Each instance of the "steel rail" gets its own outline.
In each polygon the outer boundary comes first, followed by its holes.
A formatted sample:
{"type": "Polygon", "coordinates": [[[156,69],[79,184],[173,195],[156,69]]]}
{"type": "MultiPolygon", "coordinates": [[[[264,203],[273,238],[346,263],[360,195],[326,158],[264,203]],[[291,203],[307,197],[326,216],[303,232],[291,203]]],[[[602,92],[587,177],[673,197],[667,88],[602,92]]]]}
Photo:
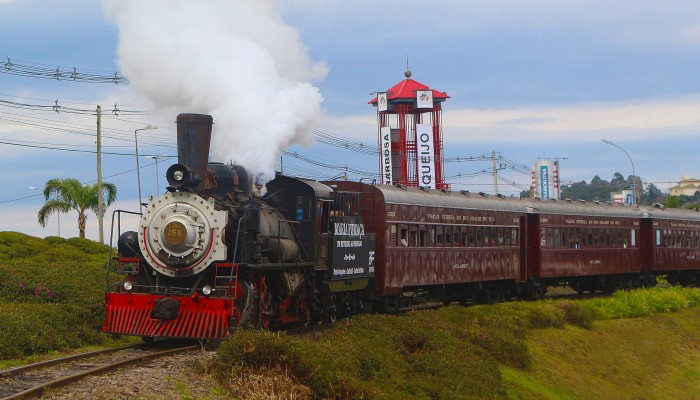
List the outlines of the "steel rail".
{"type": "MultiPolygon", "coordinates": [[[[171,349],[141,355],[94,368],[89,370],[83,371],[34,386],[12,395],[2,398],[2,400],[10,400],[23,399],[30,396],[35,396],[41,393],[45,390],[62,386],[92,375],[97,375],[105,372],[112,371],[124,366],[133,364],[160,357],[201,348],[200,344],[190,346],[171,349]]],[[[95,356],[144,346],[144,344],[139,344],[112,349],[109,349],[86,353],[76,355],[34,364],[3,371],[0,377],[10,376],[15,374],[74,360],[87,358],[95,356]]]]}

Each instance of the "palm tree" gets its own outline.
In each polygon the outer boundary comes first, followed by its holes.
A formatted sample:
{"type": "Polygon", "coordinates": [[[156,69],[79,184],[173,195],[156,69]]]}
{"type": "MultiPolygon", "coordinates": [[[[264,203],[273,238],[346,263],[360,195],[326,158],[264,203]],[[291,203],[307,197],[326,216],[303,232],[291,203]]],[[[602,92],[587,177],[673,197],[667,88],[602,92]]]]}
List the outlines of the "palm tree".
{"type": "MultiPolygon", "coordinates": [[[[86,211],[91,209],[97,216],[98,210],[98,187],[96,183],[92,185],[84,185],[78,180],[73,178],[63,179],[54,178],[47,182],[43,192],[46,202],[41,208],[38,213],[38,221],[42,227],[46,227],[49,216],[54,213],[66,213],[72,210],[78,211],[78,222],[79,234],[81,238],[85,238],[85,230],[87,217],[86,211]]],[[[103,193],[106,197],[103,210],[115,201],[117,190],[115,185],[107,182],[102,182],[103,193]]]]}

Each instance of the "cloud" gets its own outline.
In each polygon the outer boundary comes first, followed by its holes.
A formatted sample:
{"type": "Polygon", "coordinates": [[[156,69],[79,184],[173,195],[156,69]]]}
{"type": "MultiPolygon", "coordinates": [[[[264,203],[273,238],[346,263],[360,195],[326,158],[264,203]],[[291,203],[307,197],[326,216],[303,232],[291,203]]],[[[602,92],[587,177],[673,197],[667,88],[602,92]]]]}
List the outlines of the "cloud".
{"type": "MultiPolygon", "coordinates": [[[[490,109],[474,108],[469,107],[454,109],[447,104],[443,106],[443,137],[446,142],[508,142],[525,138],[532,142],[543,141],[599,141],[605,134],[614,133],[614,137],[637,140],[656,138],[662,131],[665,137],[683,137],[700,132],[700,95],[673,99],[621,102],[594,103],[490,109]],[[495,134],[483,135],[484,131],[495,134]]],[[[367,141],[376,140],[377,130],[375,113],[340,116],[327,116],[318,128],[334,135],[367,141]]]]}
{"type": "MultiPolygon", "coordinates": [[[[532,107],[520,107],[504,109],[485,109],[467,108],[444,111],[443,116],[445,130],[500,131],[500,135],[483,138],[489,141],[507,141],[517,138],[522,138],[523,133],[533,133],[527,140],[540,141],[562,140],[565,135],[567,140],[599,140],[601,136],[593,133],[617,132],[617,137],[626,137],[630,139],[656,138],[661,130],[668,136],[686,136],[692,131],[697,132],[700,128],[700,116],[697,112],[700,107],[700,96],[654,101],[615,102],[572,105],[532,107]],[[571,133],[588,133],[583,137],[572,137],[571,133]]],[[[475,140],[472,136],[467,140],[475,140]]]]}

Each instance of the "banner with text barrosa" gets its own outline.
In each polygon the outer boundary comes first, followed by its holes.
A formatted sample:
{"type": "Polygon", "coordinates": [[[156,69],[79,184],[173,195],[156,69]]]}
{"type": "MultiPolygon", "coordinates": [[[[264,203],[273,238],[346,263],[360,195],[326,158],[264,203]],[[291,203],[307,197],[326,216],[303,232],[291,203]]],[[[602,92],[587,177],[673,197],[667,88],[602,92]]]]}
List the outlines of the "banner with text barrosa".
{"type": "Polygon", "coordinates": [[[335,216],[332,221],[330,256],[332,272],[332,279],[364,278],[374,276],[375,264],[375,234],[365,233],[362,217],[358,216],[335,216]]]}
{"type": "Polygon", "coordinates": [[[392,164],[391,141],[391,127],[381,127],[380,132],[380,142],[381,152],[380,156],[381,172],[381,183],[387,185],[392,185],[392,164]]]}

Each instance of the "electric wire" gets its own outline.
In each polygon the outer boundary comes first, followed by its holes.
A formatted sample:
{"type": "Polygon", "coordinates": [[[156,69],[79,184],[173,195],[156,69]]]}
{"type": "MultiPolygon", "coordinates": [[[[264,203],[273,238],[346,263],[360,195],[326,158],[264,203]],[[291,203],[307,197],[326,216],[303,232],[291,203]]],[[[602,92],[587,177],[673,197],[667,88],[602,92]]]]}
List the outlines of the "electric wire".
{"type": "Polygon", "coordinates": [[[21,63],[17,60],[13,61],[10,57],[6,57],[6,61],[0,68],[0,72],[11,75],[34,78],[55,80],[59,81],[93,83],[103,83],[122,84],[126,85],[130,83],[125,77],[121,76],[117,72],[106,74],[102,74],[83,72],[88,70],[79,70],[74,66],[70,69],[58,67],[50,68],[34,66],[21,63]]]}

